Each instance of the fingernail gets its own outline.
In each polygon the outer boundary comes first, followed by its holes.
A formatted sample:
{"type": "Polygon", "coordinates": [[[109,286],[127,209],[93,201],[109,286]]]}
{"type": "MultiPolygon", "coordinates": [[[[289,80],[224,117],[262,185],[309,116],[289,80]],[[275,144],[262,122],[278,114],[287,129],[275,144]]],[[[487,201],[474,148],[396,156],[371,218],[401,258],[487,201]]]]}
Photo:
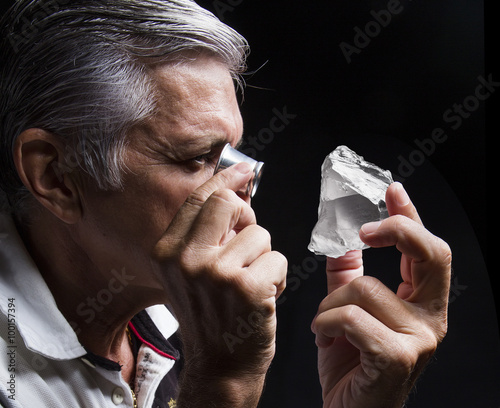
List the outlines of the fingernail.
{"type": "Polygon", "coordinates": [[[241,173],[242,174],[246,174],[252,171],[252,168],[250,164],[245,162],[241,162],[234,165],[235,170],[241,173]]]}
{"type": "Polygon", "coordinates": [[[373,233],[378,230],[382,222],[383,221],[378,221],[376,222],[372,222],[364,224],[361,228],[362,232],[366,235],[372,234],[373,233]]]}
{"type": "Polygon", "coordinates": [[[405,206],[409,204],[410,203],[410,199],[404,188],[401,183],[397,182],[396,183],[397,186],[396,191],[396,199],[397,203],[401,206],[405,206]]]}

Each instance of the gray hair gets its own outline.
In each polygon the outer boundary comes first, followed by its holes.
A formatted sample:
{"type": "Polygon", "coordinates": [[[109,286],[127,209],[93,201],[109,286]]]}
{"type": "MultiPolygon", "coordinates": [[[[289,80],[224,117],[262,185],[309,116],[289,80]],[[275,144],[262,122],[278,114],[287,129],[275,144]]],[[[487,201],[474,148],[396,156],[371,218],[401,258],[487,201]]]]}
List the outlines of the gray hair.
{"type": "Polygon", "coordinates": [[[191,0],[18,0],[1,19],[0,66],[1,77],[0,92],[0,208],[4,211],[21,212],[29,194],[20,181],[12,158],[13,144],[20,133],[29,128],[41,128],[59,137],[65,147],[65,165],[53,169],[59,174],[79,168],[86,172],[101,189],[120,189],[123,169],[122,152],[126,142],[125,135],[132,126],[153,114],[155,109],[155,87],[147,72],[150,63],[173,61],[192,51],[209,52],[226,64],[237,85],[242,85],[241,75],[244,71],[249,48],[243,37],[191,0]]]}

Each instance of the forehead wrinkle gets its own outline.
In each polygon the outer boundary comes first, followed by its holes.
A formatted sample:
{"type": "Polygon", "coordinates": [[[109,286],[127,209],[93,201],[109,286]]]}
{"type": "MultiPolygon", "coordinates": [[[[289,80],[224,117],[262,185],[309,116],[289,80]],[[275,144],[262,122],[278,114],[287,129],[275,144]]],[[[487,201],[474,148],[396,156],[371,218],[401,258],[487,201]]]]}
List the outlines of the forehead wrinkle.
{"type": "Polygon", "coordinates": [[[188,144],[199,144],[207,145],[220,143],[217,139],[226,139],[230,137],[240,137],[242,132],[242,120],[236,98],[233,81],[226,67],[216,60],[211,59],[178,65],[162,67],[156,70],[155,76],[158,92],[157,114],[153,120],[162,133],[168,131],[168,135],[188,144]],[[217,65],[216,70],[207,69],[206,63],[212,66],[217,65]],[[205,143],[204,138],[214,139],[205,143]],[[228,105],[232,109],[227,109],[228,105]]]}

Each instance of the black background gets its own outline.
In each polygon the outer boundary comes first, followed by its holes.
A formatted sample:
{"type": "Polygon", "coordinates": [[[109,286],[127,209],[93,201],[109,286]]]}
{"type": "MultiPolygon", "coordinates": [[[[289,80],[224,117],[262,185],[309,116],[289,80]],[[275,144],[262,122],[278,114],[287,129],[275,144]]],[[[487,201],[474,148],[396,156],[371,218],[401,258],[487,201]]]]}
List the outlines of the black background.
{"type": "MultiPolygon", "coordinates": [[[[284,253],[289,261],[289,286],[278,308],[277,356],[272,367],[261,407],[321,407],[321,394],[317,377],[314,338],[309,328],[317,307],[325,293],[324,262],[316,260],[307,249],[311,231],[317,219],[321,164],[327,154],[340,144],[345,144],[367,159],[393,172],[395,178],[402,181],[416,205],[427,228],[450,243],[454,255],[449,327],[448,335],[411,395],[408,408],[458,407],[500,408],[500,342],[491,280],[496,279],[494,270],[489,277],[486,265],[488,239],[487,226],[495,216],[485,203],[492,202],[497,182],[487,183],[487,152],[497,145],[487,143],[487,134],[494,136],[496,113],[493,103],[495,92],[456,127],[442,116],[476,91],[479,76],[488,77],[494,68],[489,56],[495,54],[497,37],[484,30],[493,12],[484,9],[483,1],[447,0],[432,2],[402,0],[398,9],[402,9],[358,54],[353,53],[349,64],[339,45],[344,42],[354,45],[355,27],[362,29],[375,17],[370,13],[388,9],[388,1],[350,0],[305,2],[296,0],[252,1],[198,1],[245,36],[252,47],[248,70],[257,72],[247,78],[248,84],[242,106],[246,137],[257,141],[245,146],[250,153],[259,144],[258,158],[266,163],[263,179],[253,203],[259,222],[272,233],[274,248],[284,253]],[[431,138],[434,128],[442,128],[448,137],[419,163],[415,139],[421,142],[431,138]],[[269,137],[268,129],[275,110],[286,106],[288,113],[297,115],[283,130],[269,137]],[[401,170],[402,157],[419,164],[410,172],[401,170]]],[[[399,281],[399,256],[394,248],[365,250],[366,273],[375,276],[395,289],[399,281]]]]}
{"type": "MultiPolygon", "coordinates": [[[[480,76],[486,78],[495,71],[491,57],[496,51],[493,11],[478,0],[442,0],[438,2],[401,0],[397,13],[348,63],[339,45],[344,42],[354,46],[355,27],[362,29],[375,18],[370,13],[388,9],[388,1],[348,0],[306,2],[302,1],[211,0],[198,2],[245,36],[252,47],[248,75],[242,112],[245,122],[245,136],[256,140],[259,147],[257,158],[267,163],[263,180],[253,204],[260,224],[272,233],[274,248],[285,254],[289,261],[290,283],[278,306],[277,354],[271,369],[261,407],[321,407],[321,393],[317,377],[314,338],[309,328],[319,303],[325,294],[324,261],[314,257],[307,249],[311,231],[316,221],[320,181],[320,167],[324,157],[338,145],[345,144],[367,159],[393,172],[395,179],[402,181],[418,209],[426,227],[450,244],[454,255],[449,328],[448,334],[420,381],[408,404],[409,408],[458,407],[500,408],[500,344],[494,300],[495,272],[485,266],[492,255],[486,250],[497,237],[487,235],[487,226],[498,216],[489,204],[496,201],[497,180],[485,177],[495,163],[496,111],[492,103],[498,98],[495,92],[454,129],[442,117],[447,111],[474,94],[480,76]],[[443,128],[448,138],[423,157],[415,141],[430,139],[434,128],[443,128]],[[268,133],[271,119],[286,108],[289,115],[295,115],[281,132],[268,133]],[[402,172],[401,161],[424,157],[411,171],[402,172]]],[[[377,277],[393,288],[397,287],[399,258],[395,248],[365,250],[366,273],[377,277]]],[[[248,144],[242,148],[250,153],[254,147],[248,144]]]]}

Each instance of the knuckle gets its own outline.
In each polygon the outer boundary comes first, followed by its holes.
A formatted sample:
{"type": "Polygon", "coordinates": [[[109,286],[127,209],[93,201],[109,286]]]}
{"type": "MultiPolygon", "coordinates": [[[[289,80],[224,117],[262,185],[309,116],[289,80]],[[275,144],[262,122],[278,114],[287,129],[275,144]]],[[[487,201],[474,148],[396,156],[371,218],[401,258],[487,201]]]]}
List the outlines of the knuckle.
{"type": "Polygon", "coordinates": [[[404,229],[410,219],[405,216],[400,214],[396,214],[390,217],[391,220],[394,225],[395,229],[399,231],[404,230],[404,229]]]}
{"type": "Polygon", "coordinates": [[[243,211],[243,206],[244,202],[237,196],[235,192],[229,189],[221,189],[213,192],[207,200],[207,204],[211,209],[215,208],[219,208],[234,214],[237,216],[243,211]]]}
{"type": "Polygon", "coordinates": [[[209,192],[207,191],[202,187],[200,187],[200,188],[191,193],[188,197],[185,202],[186,205],[198,208],[200,208],[204,205],[206,201],[209,196],[209,192]]]}
{"type": "Polygon", "coordinates": [[[204,272],[207,277],[210,277],[210,280],[219,284],[232,282],[238,276],[235,274],[231,274],[227,272],[232,269],[224,260],[219,257],[214,257],[209,260],[205,264],[201,265],[204,272]]]}
{"type": "Polygon", "coordinates": [[[402,237],[404,237],[424,227],[423,226],[411,219],[404,215],[400,214],[397,214],[390,217],[392,225],[393,230],[402,237]]]}
{"type": "Polygon", "coordinates": [[[413,347],[413,350],[409,351],[408,355],[412,356],[411,359],[414,366],[418,366],[428,361],[435,353],[438,347],[439,343],[438,339],[436,337],[434,332],[429,329],[423,328],[420,332],[419,346],[413,347]]]}
{"type": "Polygon", "coordinates": [[[414,358],[412,356],[411,350],[407,350],[399,341],[393,341],[388,348],[381,345],[380,347],[384,352],[377,354],[374,363],[375,367],[382,371],[386,371],[390,368],[392,372],[395,370],[404,374],[408,373],[412,370],[414,358]]]}
{"type": "Polygon", "coordinates": [[[445,241],[440,238],[436,236],[431,234],[426,246],[425,247],[425,253],[422,258],[423,261],[430,261],[434,265],[439,268],[444,272],[451,275],[452,252],[449,245],[445,241]]]}
{"type": "Polygon", "coordinates": [[[258,237],[259,241],[268,243],[270,246],[271,240],[271,235],[268,230],[262,227],[257,224],[251,224],[247,226],[244,228],[248,230],[250,234],[254,234],[257,238],[258,237]]]}
{"type": "Polygon", "coordinates": [[[430,358],[433,354],[434,355],[440,342],[437,338],[436,339],[435,333],[431,332],[426,336],[426,340],[423,349],[423,355],[430,358]]]}
{"type": "Polygon", "coordinates": [[[379,299],[382,297],[385,290],[385,285],[381,281],[376,278],[369,276],[362,276],[357,278],[350,282],[351,289],[354,293],[357,298],[360,299],[371,301],[379,299]]]}
{"type": "Polygon", "coordinates": [[[271,255],[273,256],[273,264],[275,269],[279,271],[280,271],[280,277],[282,280],[282,285],[286,287],[286,278],[288,270],[288,261],[286,257],[282,254],[279,252],[275,251],[271,251],[271,255]]]}
{"type": "Polygon", "coordinates": [[[386,364],[391,367],[391,371],[400,373],[399,375],[404,378],[414,370],[420,357],[420,353],[417,348],[409,346],[408,344],[403,344],[399,342],[395,342],[391,344],[390,355],[386,356],[387,359],[386,364]]]}
{"type": "Polygon", "coordinates": [[[364,314],[363,309],[356,305],[350,304],[352,305],[347,305],[342,308],[343,310],[343,319],[342,319],[346,325],[346,326],[353,327],[359,326],[358,325],[362,319],[364,314]]]}
{"type": "Polygon", "coordinates": [[[195,251],[189,244],[185,244],[182,248],[178,253],[178,264],[181,270],[187,272],[187,271],[194,272],[198,272],[201,268],[202,263],[201,261],[202,257],[200,256],[199,251],[195,251]]]}
{"type": "Polygon", "coordinates": [[[436,247],[438,252],[440,255],[440,260],[443,266],[446,267],[450,267],[452,262],[452,252],[450,247],[445,241],[441,239],[436,237],[437,241],[436,247]]]}
{"type": "Polygon", "coordinates": [[[288,266],[288,259],[281,253],[277,251],[273,251],[273,253],[275,256],[278,262],[282,267],[286,269],[288,266]]]}
{"type": "Polygon", "coordinates": [[[410,376],[415,372],[420,370],[435,352],[437,345],[431,342],[425,343],[398,339],[391,342],[389,347],[384,348],[385,352],[378,355],[375,362],[376,366],[382,371],[390,372],[392,375],[396,374],[402,378],[410,376]]]}
{"type": "Polygon", "coordinates": [[[209,210],[206,215],[209,215],[211,211],[215,211],[216,208],[219,213],[220,211],[233,214],[238,217],[241,212],[242,208],[242,202],[236,195],[232,190],[226,189],[219,189],[221,190],[214,191],[206,201],[206,205],[209,210]]]}
{"type": "MultiPolygon", "coordinates": [[[[272,251],[271,240],[271,236],[269,232],[264,228],[256,224],[249,224],[244,227],[239,233],[245,236],[246,246],[250,241],[252,244],[252,246],[260,248],[261,254],[268,253],[272,251]]],[[[244,247],[241,248],[244,249],[244,247]]]]}
{"type": "Polygon", "coordinates": [[[420,361],[427,360],[434,355],[437,349],[440,342],[435,333],[434,330],[426,326],[422,326],[419,330],[417,336],[417,345],[413,344],[408,346],[406,349],[406,354],[411,357],[411,361],[415,364],[420,361]]]}
{"type": "Polygon", "coordinates": [[[224,188],[230,181],[230,176],[225,172],[221,172],[207,182],[198,187],[193,193],[189,196],[187,201],[192,204],[200,206],[215,193],[219,191],[230,190],[224,188]]]}
{"type": "Polygon", "coordinates": [[[219,189],[215,191],[210,195],[209,199],[213,200],[217,200],[224,201],[229,203],[233,203],[237,197],[233,190],[227,189],[219,189]]]}
{"type": "Polygon", "coordinates": [[[434,318],[431,322],[431,327],[430,329],[432,337],[435,339],[437,344],[441,343],[446,335],[448,330],[447,310],[442,310],[440,314],[434,318]]]}
{"type": "Polygon", "coordinates": [[[223,188],[215,190],[206,185],[202,185],[190,194],[186,200],[186,204],[189,205],[200,208],[204,206],[207,201],[215,201],[234,202],[234,198],[236,198],[236,194],[232,190],[223,188]]]}

